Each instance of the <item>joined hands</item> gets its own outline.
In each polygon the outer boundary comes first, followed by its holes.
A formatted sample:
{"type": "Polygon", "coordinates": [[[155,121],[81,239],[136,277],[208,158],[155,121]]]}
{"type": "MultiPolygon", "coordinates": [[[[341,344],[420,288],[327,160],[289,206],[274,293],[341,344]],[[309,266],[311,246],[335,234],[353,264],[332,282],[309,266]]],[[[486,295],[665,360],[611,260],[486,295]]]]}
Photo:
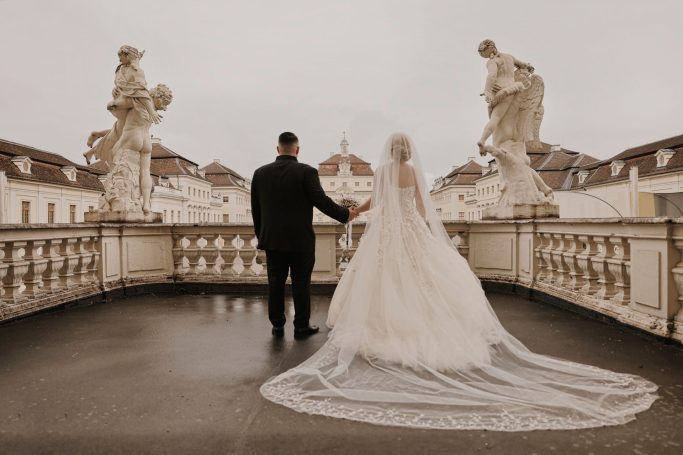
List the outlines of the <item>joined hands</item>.
{"type": "Polygon", "coordinates": [[[349,217],[347,222],[351,222],[352,221],[360,215],[360,212],[358,211],[358,207],[354,206],[349,208],[349,217]]]}

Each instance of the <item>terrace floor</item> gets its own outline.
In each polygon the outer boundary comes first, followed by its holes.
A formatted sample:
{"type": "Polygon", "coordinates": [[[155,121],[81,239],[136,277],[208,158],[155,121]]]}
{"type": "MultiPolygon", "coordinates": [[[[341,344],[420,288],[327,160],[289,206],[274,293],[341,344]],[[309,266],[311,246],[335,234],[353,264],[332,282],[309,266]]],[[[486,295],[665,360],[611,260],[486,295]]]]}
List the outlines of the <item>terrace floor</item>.
{"type": "MultiPolygon", "coordinates": [[[[513,433],[400,429],[300,414],[262,399],[257,389],[266,378],[301,362],[326,341],[323,333],[303,341],[293,340],[290,325],[285,339],[272,339],[266,315],[266,304],[263,296],[152,294],[40,315],[0,326],[0,453],[178,453],[285,454],[289,453],[472,454],[683,454],[683,348],[554,307],[508,295],[490,293],[489,298],[506,328],[534,351],[647,377],[660,385],[661,399],[649,410],[627,425],[584,430],[513,433]]],[[[323,324],[329,301],[328,296],[315,296],[312,323],[323,324]]]]}

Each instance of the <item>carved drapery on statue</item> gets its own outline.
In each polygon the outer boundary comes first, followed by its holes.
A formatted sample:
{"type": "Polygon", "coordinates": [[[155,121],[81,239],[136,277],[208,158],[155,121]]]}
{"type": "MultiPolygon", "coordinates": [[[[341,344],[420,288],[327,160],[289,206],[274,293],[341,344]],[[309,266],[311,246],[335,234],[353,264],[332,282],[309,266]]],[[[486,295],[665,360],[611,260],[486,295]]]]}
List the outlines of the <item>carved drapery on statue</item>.
{"type": "Polygon", "coordinates": [[[138,63],[144,53],[129,46],[122,46],[118,53],[120,64],[116,69],[112,100],[107,104],[107,108],[117,120],[110,130],[93,131],[86,142],[91,149],[83,154],[89,164],[93,158],[105,163],[108,173],[102,181],[105,191],[100,198],[97,210],[86,213],[85,221],[154,222],[162,221],[161,213],[152,213],[150,204],[152,181],[150,173],[151,153],[151,143],[150,128],[152,123],[160,123],[161,117],[156,111],[165,110],[172,100],[172,91],[161,83],[148,92],[144,73],[138,63]]]}
{"type": "Polygon", "coordinates": [[[508,54],[499,53],[494,42],[486,39],[480,44],[479,52],[482,57],[488,58],[487,67],[488,73],[484,95],[488,104],[489,120],[485,126],[478,144],[482,156],[488,153],[494,157],[498,165],[501,195],[497,206],[483,210],[483,218],[490,219],[552,217],[559,217],[559,206],[553,203],[552,191],[530,165],[527,149],[537,151],[541,149],[539,134],[544,111],[543,106],[544,83],[542,78],[534,73],[534,69],[530,64],[522,62],[508,54]],[[490,137],[493,144],[486,144],[490,137]]]}

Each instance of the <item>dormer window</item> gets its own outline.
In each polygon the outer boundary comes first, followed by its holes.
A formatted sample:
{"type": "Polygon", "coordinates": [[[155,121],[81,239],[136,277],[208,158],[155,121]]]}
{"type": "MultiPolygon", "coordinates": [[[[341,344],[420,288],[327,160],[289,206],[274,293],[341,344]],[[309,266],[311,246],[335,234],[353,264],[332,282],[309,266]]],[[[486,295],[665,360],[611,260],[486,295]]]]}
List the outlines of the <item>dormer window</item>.
{"type": "Polygon", "coordinates": [[[589,171],[585,170],[582,170],[578,172],[578,182],[579,184],[583,184],[586,180],[589,175],[589,171]]]}
{"type": "Polygon", "coordinates": [[[657,168],[666,167],[670,159],[674,156],[676,152],[670,149],[659,149],[655,155],[657,162],[657,168]]]}
{"type": "Polygon", "coordinates": [[[622,160],[616,160],[611,163],[611,176],[617,176],[623,168],[625,166],[625,162],[622,160]]]}
{"type": "Polygon", "coordinates": [[[15,165],[22,173],[27,174],[31,174],[31,167],[32,161],[29,157],[23,156],[18,156],[13,158],[12,157],[12,161],[15,165]]]}
{"type": "Polygon", "coordinates": [[[198,173],[201,177],[205,177],[205,171],[203,170],[199,170],[197,171],[198,173]]]}
{"type": "Polygon", "coordinates": [[[159,184],[164,187],[169,187],[169,181],[168,177],[163,176],[159,178],[159,184]]]}
{"type": "Polygon", "coordinates": [[[196,175],[197,171],[197,167],[195,166],[189,166],[188,168],[191,174],[196,175]]]}
{"type": "Polygon", "coordinates": [[[61,168],[61,171],[65,174],[69,181],[75,182],[77,179],[77,171],[75,167],[73,166],[65,166],[61,168]]]}

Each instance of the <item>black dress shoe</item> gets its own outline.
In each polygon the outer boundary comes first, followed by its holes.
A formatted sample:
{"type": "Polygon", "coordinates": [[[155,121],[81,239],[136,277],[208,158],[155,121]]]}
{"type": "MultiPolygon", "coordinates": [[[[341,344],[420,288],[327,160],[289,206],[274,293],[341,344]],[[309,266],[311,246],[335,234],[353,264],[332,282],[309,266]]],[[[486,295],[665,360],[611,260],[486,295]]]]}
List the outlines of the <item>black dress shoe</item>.
{"type": "Polygon", "coordinates": [[[316,326],[312,325],[307,327],[301,328],[295,328],[294,331],[294,336],[297,338],[304,338],[315,334],[319,332],[319,328],[316,326]]]}
{"type": "Polygon", "coordinates": [[[275,337],[280,337],[284,336],[284,327],[273,327],[272,330],[272,335],[277,336],[275,337]]]}

